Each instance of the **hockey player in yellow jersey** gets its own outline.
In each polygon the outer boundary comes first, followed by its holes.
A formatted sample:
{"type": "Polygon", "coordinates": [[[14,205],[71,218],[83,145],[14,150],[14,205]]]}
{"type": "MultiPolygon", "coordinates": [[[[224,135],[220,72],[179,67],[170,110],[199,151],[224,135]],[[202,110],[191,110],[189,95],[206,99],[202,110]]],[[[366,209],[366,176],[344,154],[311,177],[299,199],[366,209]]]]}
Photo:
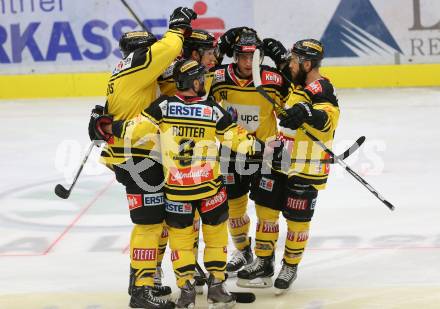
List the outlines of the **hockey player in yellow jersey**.
{"type": "MultiPolygon", "coordinates": [[[[174,97],[163,96],[154,102],[135,119],[114,122],[99,129],[134,142],[141,140],[145,134],[158,132],[160,137],[161,151],[165,177],[166,211],[166,222],[169,228],[171,256],[178,287],[182,290],[177,302],[177,308],[194,308],[196,294],[194,285],[195,259],[193,249],[193,233],[192,228],[195,209],[199,211],[203,223],[202,228],[205,243],[204,262],[205,268],[210,274],[208,281],[208,301],[213,308],[229,307],[235,303],[234,297],[226,291],[224,286],[228,236],[227,231],[228,207],[227,197],[220,172],[218,159],[208,161],[207,157],[216,158],[219,154],[217,142],[226,143],[232,150],[253,155],[259,147],[256,138],[238,126],[224,109],[213,100],[204,100],[200,97],[205,95],[204,82],[205,67],[192,60],[178,62],[175,67],[175,75],[178,92],[174,97]]],[[[97,128],[101,124],[97,120],[97,128]]]]}
{"type": "MultiPolygon", "coordinates": [[[[225,54],[234,58],[234,63],[217,66],[213,72],[214,76],[210,94],[231,114],[234,121],[264,142],[277,135],[277,124],[274,107],[257,92],[252,80],[252,56],[256,48],[262,49],[262,43],[253,29],[243,27],[230,29],[219,40],[218,47],[225,54]]],[[[256,164],[242,164],[231,161],[224,169],[224,180],[229,200],[229,231],[236,249],[227,265],[227,270],[230,277],[234,277],[239,269],[252,262],[253,257],[249,235],[250,219],[247,214],[248,194],[251,177],[260,167],[256,164]]],[[[263,86],[266,91],[278,104],[283,105],[288,92],[289,85],[278,71],[267,66],[261,66],[261,74],[263,86]]],[[[236,155],[232,151],[231,158],[236,155]]]]}
{"type": "MultiPolygon", "coordinates": [[[[254,189],[254,198],[258,220],[256,239],[256,258],[253,263],[247,266],[238,273],[237,285],[244,287],[269,287],[273,284],[271,278],[274,273],[274,251],[279,232],[278,221],[279,214],[281,211],[287,222],[288,227],[282,268],[275,281],[274,285],[277,290],[277,294],[281,294],[290,288],[297,275],[297,267],[300,262],[308,240],[310,222],[314,213],[318,191],[324,189],[329,172],[329,164],[296,163],[290,164],[290,159],[312,159],[319,160],[328,158],[327,154],[302,131],[302,127],[322,141],[327,147],[331,148],[339,117],[338,101],[332,84],[325,78],[321,76],[319,69],[324,53],[323,45],[318,40],[309,39],[296,42],[292,48],[289,65],[291,78],[296,86],[292,89],[285,107],[288,116],[280,116],[280,139],[290,154],[286,170],[274,170],[269,174],[260,175],[253,184],[254,189]]],[[[278,41],[278,47],[272,44],[269,49],[283,48],[278,41]]]]}
{"type": "MultiPolygon", "coordinates": [[[[137,171],[145,158],[149,158],[154,150],[155,144],[154,140],[137,145],[125,143],[123,139],[113,137],[107,140],[107,144],[102,151],[101,161],[114,170],[118,181],[125,186],[131,220],[134,224],[130,242],[130,262],[131,269],[129,294],[131,294],[130,307],[135,308],[174,308],[174,303],[155,296],[172,292],[168,287],[164,291],[159,287],[154,287],[154,281],[153,276],[156,270],[158,255],[158,244],[165,216],[164,194],[162,189],[156,189],[163,180],[163,173],[161,165],[155,161],[147,170],[137,171]],[[147,190],[139,181],[150,184],[155,190],[147,190]],[[139,179],[133,177],[135,173],[139,179]]],[[[107,96],[105,112],[112,114],[114,120],[131,118],[137,115],[156,99],[157,79],[163,72],[180,53],[185,35],[191,32],[191,22],[197,16],[191,9],[179,7],[170,16],[169,29],[161,40],[156,42],[156,38],[150,33],[142,31],[135,31],[124,34],[120,41],[120,48],[124,58],[116,66],[108,83],[107,96]]]]}

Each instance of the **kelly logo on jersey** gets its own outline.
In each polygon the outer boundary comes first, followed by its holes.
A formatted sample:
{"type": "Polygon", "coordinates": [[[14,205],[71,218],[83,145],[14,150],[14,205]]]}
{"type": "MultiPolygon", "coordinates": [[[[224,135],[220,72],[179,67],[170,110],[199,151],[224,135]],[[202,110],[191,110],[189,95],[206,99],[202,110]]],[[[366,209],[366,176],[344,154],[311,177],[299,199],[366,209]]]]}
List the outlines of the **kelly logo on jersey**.
{"type": "Polygon", "coordinates": [[[193,119],[208,120],[212,120],[213,112],[212,107],[200,104],[195,104],[187,105],[183,103],[177,102],[169,102],[168,105],[167,116],[175,117],[179,117],[193,119]]]}
{"type": "Polygon", "coordinates": [[[281,75],[277,74],[278,73],[267,71],[263,71],[262,74],[262,84],[265,85],[269,84],[282,85],[282,79],[281,75]]]}
{"type": "Polygon", "coordinates": [[[222,188],[217,194],[212,197],[206,199],[202,199],[201,204],[201,212],[204,213],[208,212],[216,208],[221,205],[225,202],[227,198],[227,194],[226,193],[225,188],[222,188]]]}

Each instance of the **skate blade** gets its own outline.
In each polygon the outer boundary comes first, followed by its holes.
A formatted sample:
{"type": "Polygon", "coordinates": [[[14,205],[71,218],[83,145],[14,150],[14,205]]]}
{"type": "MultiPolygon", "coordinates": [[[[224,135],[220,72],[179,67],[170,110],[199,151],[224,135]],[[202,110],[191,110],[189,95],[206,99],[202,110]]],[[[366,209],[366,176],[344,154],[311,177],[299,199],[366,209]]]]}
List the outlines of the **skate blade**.
{"type": "Polygon", "coordinates": [[[290,286],[288,289],[281,289],[275,288],[275,294],[276,296],[280,296],[284,294],[290,290],[290,286]]]}
{"type": "Polygon", "coordinates": [[[238,271],[235,271],[231,272],[227,272],[228,278],[236,278],[237,276],[238,271]]]}
{"type": "Polygon", "coordinates": [[[236,303],[236,301],[232,301],[228,303],[218,303],[220,302],[214,303],[208,301],[208,309],[226,309],[234,307],[236,303]]]}
{"type": "Polygon", "coordinates": [[[270,277],[259,277],[261,278],[256,278],[251,280],[239,278],[236,283],[237,286],[247,288],[269,288],[273,286],[272,278],[270,277]]]}

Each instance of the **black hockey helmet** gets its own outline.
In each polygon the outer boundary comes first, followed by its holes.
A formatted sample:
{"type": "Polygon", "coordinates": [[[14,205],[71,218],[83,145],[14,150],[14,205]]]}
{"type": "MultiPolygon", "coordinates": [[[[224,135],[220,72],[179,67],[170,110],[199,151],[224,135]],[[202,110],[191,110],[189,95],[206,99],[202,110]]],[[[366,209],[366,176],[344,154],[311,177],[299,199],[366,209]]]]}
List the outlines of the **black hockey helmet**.
{"type": "Polygon", "coordinates": [[[261,53],[263,51],[262,48],[263,45],[262,42],[257,35],[257,33],[252,29],[243,29],[241,33],[237,36],[235,43],[233,45],[233,49],[234,53],[253,53],[256,49],[260,49],[261,53]]]}
{"type": "Polygon", "coordinates": [[[128,56],[132,52],[137,49],[143,47],[148,47],[157,41],[157,38],[151,33],[144,31],[130,31],[132,32],[127,32],[122,35],[119,41],[119,47],[122,53],[124,58],[128,56]]]}
{"type": "Polygon", "coordinates": [[[185,38],[183,45],[183,49],[184,53],[183,55],[186,59],[191,57],[191,52],[194,50],[201,52],[204,50],[211,49],[215,48],[216,44],[216,40],[213,34],[208,32],[204,30],[197,29],[193,29],[192,33],[190,37],[185,38]]]}
{"type": "Polygon", "coordinates": [[[206,71],[205,67],[194,60],[182,60],[177,62],[174,68],[173,74],[176,84],[176,88],[179,90],[185,90],[189,89],[193,87],[193,81],[202,77],[203,77],[206,71]]]}
{"type": "Polygon", "coordinates": [[[292,53],[297,55],[304,60],[322,60],[324,56],[324,48],[323,44],[319,41],[314,39],[306,39],[298,41],[293,45],[293,47],[291,51],[292,53]]]}

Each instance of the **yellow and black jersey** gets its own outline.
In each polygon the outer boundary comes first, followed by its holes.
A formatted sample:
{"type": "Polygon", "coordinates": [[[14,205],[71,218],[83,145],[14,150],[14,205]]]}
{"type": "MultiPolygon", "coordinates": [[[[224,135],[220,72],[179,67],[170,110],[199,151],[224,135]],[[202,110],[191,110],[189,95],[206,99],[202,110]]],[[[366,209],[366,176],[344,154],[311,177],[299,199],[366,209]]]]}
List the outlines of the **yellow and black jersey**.
{"type": "MultiPolygon", "coordinates": [[[[177,90],[175,82],[173,75],[174,67],[177,61],[177,60],[170,65],[162,75],[158,78],[158,82],[160,89],[161,95],[172,96],[174,96],[177,92],[177,90]]],[[[213,78],[213,73],[208,71],[205,75],[205,90],[207,94],[209,94],[213,78]]]]}
{"type": "MultiPolygon", "coordinates": [[[[326,78],[321,78],[309,84],[303,89],[299,87],[292,88],[285,107],[287,109],[300,102],[308,102],[312,104],[313,109],[326,112],[326,121],[322,128],[318,129],[309,124],[305,123],[303,127],[320,140],[329,148],[331,148],[340,113],[338,104],[338,100],[333,86],[326,78]]],[[[321,147],[315,143],[300,129],[296,130],[280,127],[280,139],[284,141],[285,145],[291,151],[291,158],[298,159],[328,159],[329,155],[323,151],[321,147]]],[[[307,184],[311,184],[318,190],[325,188],[329,172],[329,164],[292,163],[288,172],[289,178],[307,184]]]]}
{"type": "Polygon", "coordinates": [[[143,138],[146,134],[159,133],[162,163],[165,177],[165,192],[168,200],[177,201],[187,201],[203,199],[215,195],[222,184],[218,160],[218,141],[233,150],[242,153],[254,152],[255,138],[234,122],[228,112],[213,100],[204,100],[199,97],[182,97],[177,95],[172,97],[165,96],[161,97],[137,117],[126,121],[114,122],[112,131],[115,135],[135,142],[143,138]]]}
{"type": "MultiPolygon", "coordinates": [[[[277,133],[277,124],[276,117],[273,105],[269,102],[257,92],[252,79],[240,79],[236,72],[236,64],[232,63],[225,65],[217,66],[213,71],[213,80],[210,93],[231,115],[234,121],[261,140],[265,141],[270,137],[275,137],[277,133]]],[[[288,95],[290,85],[276,69],[266,66],[261,66],[261,77],[263,88],[280,106],[284,106],[285,101],[288,95]]]]}
{"type": "MultiPolygon", "coordinates": [[[[157,98],[157,79],[180,53],[183,43],[183,36],[180,31],[172,30],[168,30],[162,39],[153,44],[152,46],[144,48],[140,48],[131,53],[117,64],[108,83],[106,113],[113,115],[114,120],[127,119],[133,118],[146,108],[152,102],[157,98]]],[[[154,143],[148,143],[137,146],[130,145],[132,149],[124,150],[123,140],[116,138],[108,142],[101,155],[101,161],[108,165],[124,163],[129,156],[147,157],[154,143]]]]}

